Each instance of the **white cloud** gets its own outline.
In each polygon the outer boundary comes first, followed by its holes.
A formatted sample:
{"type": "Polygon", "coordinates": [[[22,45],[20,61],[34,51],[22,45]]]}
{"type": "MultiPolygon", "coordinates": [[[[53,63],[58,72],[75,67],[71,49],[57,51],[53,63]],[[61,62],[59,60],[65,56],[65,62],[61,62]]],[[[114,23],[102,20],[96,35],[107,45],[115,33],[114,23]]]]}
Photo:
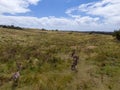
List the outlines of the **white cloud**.
{"type": "Polygon", "coordinates": [[[66,11],[66,15],[67,14],[72,17],[75,18],[82,17],[81,19],[87,16],[90,17],[86,20],[89,20],[86,22],[92,22],[96,21],[95,23],[99,26],[101,26],[102,30],[106,30],[104,28],[108,27],[108,29],[113,30],[117,28],[120,28],[119,25],[120,27],[120,7],[119,9],[120,4],[120,0],[102,0],[98,2],[94,2],[80,5],[76,7],[71,8],[66,11]],[[76,14],[73,13],[78,12],[80,13],[76,15],[76,14]],[[81,15],[81,13],[84,13],[84,16],[81,15]],[[90,20],[92,21],[89,21],[90,20]]]}
{"type": "Polygon", "coordinates": [[[103,1],[96,2],[85,4],[79,5],[81,6],[74,7],[70,9],[69,9],[65,12],[70,15],[73,15],[71,14],[75,11],[83,12],[89,15],[91,15],[105,17],[105,18],[111,16],[120,16],[120,7],[119,9],[120,4],[120,0],[101,0],[103,1]]]}
{"type": "Polygon", "coordinates": [[[36,5],[40,0],[26,0],[28,3],[36,5]]]}
{"type": "Polygon", "coordinates": [[[27,7],[29,7],[29,5],[35,5],[41,0],[0,0],[0,14],[9,13],[10,14],[23,13],[29,12],[31,10],[27,7]]]}
{"type": "Polygon", "coordinates": [[[109,27],[109,24],[105,24],[105,27],[103,24],[99,24],[97,23],[97,19],[93,20],[95,19],[88,17],[82,17],[74,19],[66,18],[60,17],[62,18],[50,17],[46,17],[38,18],[34,17],[22,16],[2,16],[4,15],[0,16],[0,22],[1,20],[0,24],[5,24],[10,25],[12,24],[18,26],[24,27],[39,28],[53,29],[66,30],[74,30],[83,31],[87,30],[88,31],[95,30],[104,31],[104,30],[108,31],[114,28],[116,27],[111,26],[113,27],[109,27]]]}
{"type": "Polygon", "coordinates": [[[84,7],[79,6],[79,10],[85,10],[86,9],[85,13],[86,12],[88,14],[101,16],[107,18],[107,17],[116,16],[120,16],[120,7],[119,9],[120,4],[120,0],[113,0],[115,1],[111,0],[103,0],[103,1],[96,3],[90,4],[92,5],[87,5],[84,7]]]}

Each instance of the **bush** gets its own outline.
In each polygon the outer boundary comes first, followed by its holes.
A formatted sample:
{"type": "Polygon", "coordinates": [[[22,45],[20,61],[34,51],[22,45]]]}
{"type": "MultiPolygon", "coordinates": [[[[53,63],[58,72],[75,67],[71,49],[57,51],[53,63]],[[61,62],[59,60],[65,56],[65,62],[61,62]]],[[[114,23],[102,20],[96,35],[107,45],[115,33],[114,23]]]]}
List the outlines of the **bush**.
{"type": "Polygon", "coordinates": [[[48,31],[46,29],[43,28],[40,30],[44,31],[48,31]]]}
{"type": "Polygon", "coordinates": [[[17,26],[17,27],[13,25],[0,25],[0,27],[4,28],[13,29],[22,30],[23,28],[17,26]]]}
{"type": "Polygon", "coordinates": [[[117,38],[116,39],[120,41],[120,29],[115,31],[114,30],[113,36],[117,38]]]}

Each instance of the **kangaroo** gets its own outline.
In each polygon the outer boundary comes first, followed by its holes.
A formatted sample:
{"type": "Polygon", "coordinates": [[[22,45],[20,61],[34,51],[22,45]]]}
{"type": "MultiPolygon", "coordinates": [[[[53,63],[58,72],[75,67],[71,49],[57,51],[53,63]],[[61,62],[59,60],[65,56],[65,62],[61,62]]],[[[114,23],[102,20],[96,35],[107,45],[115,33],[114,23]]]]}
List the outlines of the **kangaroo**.
{"type": "Polygon", "coordinates": [[[80,56],[75,55],[75,50],[73,50],[71,56],[73,59],[72,65],[71,66],[71,70],[73,70],[77,71],[76,67],[78,63],[79,57],[80,56]]]}
{"type": "Polygon", "coordinates": [[[13,74],[10,80],[14,81],[13,82],[13,83],[12,87],[16,87],[18,84],[18,83],[20,76],[20,72],[22,68],[22,64],[20,63],[16,63],[17,68],[16,66],[17,71],[13,74]]]}
{"type": "Polygon", "coordinates": [[[18,80],[20,76],[20,75],[19,71],[18,71],[14,73],[12,77],[13,81],[18,81],[18,80]]]}
{"type": "Polygon", "coordinates": [[[75,55],[74,57],[73,55],[73,62],[71,66],[71,70],[73,70],[77,71],[76,67],[78,63],[79,57],[75,55]]]}
{"type": "Polygon", "coordinates": [[[12,76],[11,78],[13,82],[12,85],[11,89],[12,87],[12,90],[16,90],[16,88],[18,85],[20,75],[19,71],[16,71],[12,76]]]}

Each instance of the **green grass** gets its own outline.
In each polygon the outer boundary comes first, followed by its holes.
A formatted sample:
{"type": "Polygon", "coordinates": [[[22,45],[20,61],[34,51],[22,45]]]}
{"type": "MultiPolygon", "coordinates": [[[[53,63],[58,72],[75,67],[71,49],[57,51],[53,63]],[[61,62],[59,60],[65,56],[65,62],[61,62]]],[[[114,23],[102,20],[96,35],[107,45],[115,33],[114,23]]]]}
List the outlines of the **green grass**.
{"type": "Polygon", "coordinates": [[[88,34],[73,32],[72,32],[46,31],[28,29],[24,30],[18,30],[6,29],[0,28],[0,90],[13,90],[12,86],[13,82],[8,80],[10,79],[10,78],[16,70],[16,62],[17,62],[21,63],[23,68],[20,73],[21,75],[19,81],[18,86],[13,89],[18,90],[120,90],[120,43],[116,40],[110,35],[88,34]],[[73,49],[75,49],[77,54],[80,58],[77,66],[78,72],[71,71],[71,67],[72,61],[71,54],[73,49]]]}

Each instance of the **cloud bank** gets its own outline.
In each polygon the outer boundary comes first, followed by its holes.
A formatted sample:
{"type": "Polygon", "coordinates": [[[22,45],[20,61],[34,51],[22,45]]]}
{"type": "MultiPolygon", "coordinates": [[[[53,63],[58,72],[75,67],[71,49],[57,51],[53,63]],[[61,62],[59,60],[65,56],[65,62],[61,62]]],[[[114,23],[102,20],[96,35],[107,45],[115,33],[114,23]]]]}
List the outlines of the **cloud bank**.
{"type": "Polygon", "coordinates": [[[32,5],[37,5],[37,3],[41,0],[0,0],[0,14],[8,13],[11,14],[24,13],[29,12],[30,11],[29,6],[32,5]]]}
{"type": "Polygon", "coordinates": [[[9,25],[13,24],[18,26],[36,28],[41,28],[52,29],[69,30],[87,31],[112,31],[120,28],[120,7],[119,9],[120,4],[120,0],[101,0],[101,1],[84,4],[78,5],[80,6],[73,7],[65,11],[65,12],[68,16],[67,18],[63,17],[57,17],[53,16],[37,18],[38,17],[22,16],[7,16],[3,14],[6,13],[13,14],[22,13],[26,13],[30,11],[29,6],[30,5],[37,5],[37,3],[41,0],[10,0],[8,3],[8,0],[1,0],[0,5],[0,24],[7,24],[9,25]],[[11,2],[14,1],[14,3],[11,2]]]}

